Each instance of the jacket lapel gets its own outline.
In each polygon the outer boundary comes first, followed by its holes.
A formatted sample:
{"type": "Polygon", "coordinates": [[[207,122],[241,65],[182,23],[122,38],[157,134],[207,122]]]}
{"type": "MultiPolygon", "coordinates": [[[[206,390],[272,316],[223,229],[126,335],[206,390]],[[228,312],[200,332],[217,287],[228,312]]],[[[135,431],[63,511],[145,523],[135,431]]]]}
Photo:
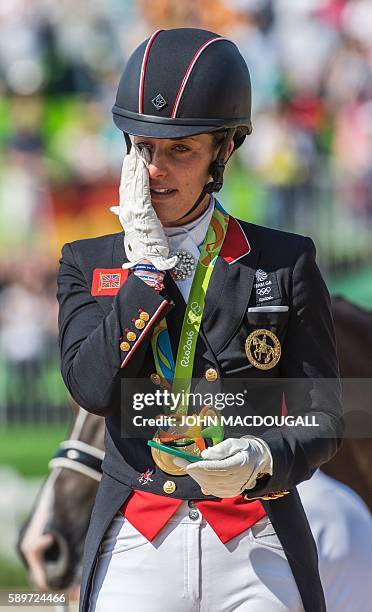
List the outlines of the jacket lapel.
{"type": "Polygon", "coordinates": [[[255,245],[251,245],[240,223],[231,216],[225,240],[211,277],[205,300],[205,306],[203,315],[202,328],[215,355],[219,353],[235,334],[239,328],[246,312],[253,287],[259,254],[259,250],[255,245]]]}
{"type": "Polygon", "coordinates": [[[177,352],[186,306],[185,301],[177,285],[174,281],[169,272],[166,272],[164,279],[164,284],[167,297],[174,301],[175,307],[169,311],[166,317],[168,330],[173,354],[174,360],[176,359],[177,352]]]}
{"type": "MultiPolygon", "coordinates": [[[[256,245],[251,245],[241,224],[234,218],[230,217],[228,229],[225,240],[211,277],[205,300],[205,304],[200,334],[206,341],[198,342],[197,353],[207,355],[209,345],[216,356],[235,334],[239,328],[247,310],[253,286],[260,252],[256,245]]],[[[176,356],[181,328],[186,305],[181,293],[168,272],[164,280],[167,295],[174,301],[176,307],[167,315],[168,326],[174,357],[176,356]]],[[[120,232],[114,238],[112,261],[107,267],[120,268],[123,263],[128,261],[125,255],[123,240],[124,232],[120,232]]],[[[107,315],[112,308],[113,296],[101,296],[96,300],[107,315]]]]}

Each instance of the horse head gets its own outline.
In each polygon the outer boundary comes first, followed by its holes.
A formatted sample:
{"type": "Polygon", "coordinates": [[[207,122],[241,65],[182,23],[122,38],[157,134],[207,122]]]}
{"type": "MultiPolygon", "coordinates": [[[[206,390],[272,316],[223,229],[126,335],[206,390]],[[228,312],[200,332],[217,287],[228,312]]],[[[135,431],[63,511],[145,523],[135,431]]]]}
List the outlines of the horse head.
{"type": "Polygon", "coordinates": [[[29,571],[30,578],[37,588],[44,590],[55,590],[68,589],[80,583],[81,565],[84,542],[96,493],[101,476],[101,464],[104,455],[103,442],[104,423],[102,417],[98,417],[75,405],[74,410],[75,417],[69,439],[61,443],[49,465],[51,472],[44,484],[29,518],[21,530],[18,543],[18,550],[29,571]]]}

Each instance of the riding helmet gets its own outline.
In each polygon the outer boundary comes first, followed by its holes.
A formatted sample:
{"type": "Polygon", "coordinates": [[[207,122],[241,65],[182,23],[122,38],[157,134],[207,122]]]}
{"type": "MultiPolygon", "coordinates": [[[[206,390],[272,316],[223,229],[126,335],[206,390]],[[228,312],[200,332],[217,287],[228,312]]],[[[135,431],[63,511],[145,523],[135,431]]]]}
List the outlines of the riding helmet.
{"type": "Polygon", "coordinates": [[[221,189],[226,150],[233,137],[236,150],[252,130],[251,121],[251,84],[248,68],[236,45],[231,41],[209,31],[193,28],[158,30],[135,49],[128,61],[119,84],[116,100],[112,110],[115,124],[123,131],[130,149],[128,134],[156,138],[177,138],[223,130],[227,131],[211,171],[213,182],[204,187],[203,194],[221,189]]]}

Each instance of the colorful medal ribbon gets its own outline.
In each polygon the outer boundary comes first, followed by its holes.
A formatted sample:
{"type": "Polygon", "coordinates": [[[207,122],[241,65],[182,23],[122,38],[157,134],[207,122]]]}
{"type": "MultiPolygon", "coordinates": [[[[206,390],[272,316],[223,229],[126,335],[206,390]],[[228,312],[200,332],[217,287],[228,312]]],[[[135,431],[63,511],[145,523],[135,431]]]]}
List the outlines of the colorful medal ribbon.
{"type": "MultiPolygon", "coordinates": [[[[156,369],[159,376],[173,383],[171,393],[180,394],[181,401],[177,407],[176,414],[187,415],[188,407],[187,399],[190,389],[195,355],[195,351],[204,309],[205,297],[213,270],[226,235],[229,220],[229,216],[216,199],[215,207],[213,213],[200,254],[189,296],[183,322],[176,360],[174,363],[167,325],[165,317],[155,328],[152,337],[152,345],[156,369]]],[[[175,414],[171,409],[166,409],[165,414],[175,414]]]]}

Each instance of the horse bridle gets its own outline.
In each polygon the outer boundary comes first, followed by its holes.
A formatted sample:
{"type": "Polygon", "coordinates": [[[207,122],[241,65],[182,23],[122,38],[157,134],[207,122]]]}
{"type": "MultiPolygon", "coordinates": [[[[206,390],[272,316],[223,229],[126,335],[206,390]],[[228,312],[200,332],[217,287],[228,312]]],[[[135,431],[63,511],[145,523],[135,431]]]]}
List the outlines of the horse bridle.
{"type": "Polygon", "coordinates": [[[83,474],[99,482],[102,476],[102,463],[105,453],[101,450],[79,440],[69,439],[62,442],[58,447],[56,452],[53,457],[49,462],[48,466],[50,470],[57,468],[66,468],[83,474]]]}

